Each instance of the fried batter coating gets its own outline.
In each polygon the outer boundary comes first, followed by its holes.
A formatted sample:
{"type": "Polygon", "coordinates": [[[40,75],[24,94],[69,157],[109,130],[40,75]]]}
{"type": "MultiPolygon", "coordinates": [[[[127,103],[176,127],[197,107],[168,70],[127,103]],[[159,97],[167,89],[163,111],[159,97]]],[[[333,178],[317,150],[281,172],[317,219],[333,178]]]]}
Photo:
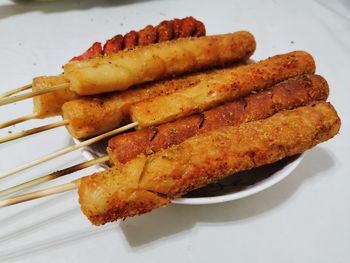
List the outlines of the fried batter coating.
{"type": "MultiPolygon", "coordinates": [[[[72,61],[77,60],[79,61],[84,60],[104,54],[107,55],[118,52],[124,49],[131,49],[138,45],[142,46],[174,39],[173,34],[173,25],[172,20],[162,22],[149,32],[152,26],[148,26],[144,29],[138,32],[132,31],[124,36],[119,34],[108,40],[102,48],[101,43],[96,42],[85,52],[81,55],[73,58],[72,61]]],[[[63,104],[78,97],[74,92],[67,88],[66,90],[55,91],[42,95],[34,97],[34,113],[36,113],[38,117],[36,118],[44,118],[52,116],[56,116],[61,114],[61,108],[63,104]]],[[[62,76],[54,76],[50,77],[42,76],[33,79],[33,91],[65,83],[66,79],[62,76]]],[[[181,24],[194,23],[195,25],[195,31],[191,32],[191,35],[187,35],[187,37],[199,37],[205,35],[205,28],[203,23],[191,17],[188,17],[180,20],[181,24]]],[[[85,136],[86,137],[96,134],[96,132],[85,136]]]]}
{"type": "MultiPolygon", "coordinates": [[[[208,77],[213,71],[208,72],[203,72],[170,79],[147,84],[140,85],[132,89],[122,92],[117,92],[110,95],[91,98],[92,97],[83,97],[65,103],[62,108],[62,114],[64,119],[69,121],[68,130],[75,138],[86,138],[109,131],[122,125],[130,122],[129,113],[129,107],[134,103],[150,98],[158,96],[167,95],[183,88],[191,86],[208,77]]],[[[232,66],[224,70],[232,69],[235,66],[232,66]]]]}
{"type": "MultiPolygon", "coordinates": [[[[73,100],[78,98],[79,96],[72,92],[68,89],[60,90],[33,97],[33,104],[34,106],[33,111],[36,115],[36,118],[43,118],[60,115],[62,111],[61,109],[63,104],[68,101],[73,100]]],[[[66,83],[66,80],[61,76],[40,76],[42,77],[37,77],[33,79],[32,86],[32,90],[36,91],[40,90],[57,85],[66,83]]]]}
{"type": "Polygon", "coordinates": [[[137,103],[130,108],[130,114],[133,121],[138,123],[140,127],[147,127],[164,123],[186,116],[209,109],[223,103],[246,95],[253,91],[257,91],[265,88],[284,80],[298,75],[314,73],[315,69],[315,64],[311,55],[302,51],[297,51],[275,56],[254,64],[238,67],[230,71],[219,71],[215,74],[195,85],[178,91],[166,96],[160,96],[137,103]]]}
{"type": "Polygon", "coordinates": [[[83,178],[77,182],[78,186],[79,201],[83,212],[93,224],[99,225],[116,220],[145,213],[169,203],[173,199],[193,190],[217,181],[231,174],[263,165],[275,162],[285,157],[301,153],[333,137],[338,133],[340,126],[340,120],[331,104],[323,102],[315,104],[280,112],[266,119],[247,123],[237,126],[226,127],[193,137],[182,143],[148,156],[141,155],[127,163],[83,178]]]}
{"type": "Polygon", "coordinates": [[[316,75],[304,75],[289,79],[259,93],[251,94],[236,101],[219,106],[210,110],[155,127],[146,128],[136,131],[123,134],[115,137],[109,140],[107,150],[109,154],[111,164],[120,163],[125,163],[142,153],[146,154],[150,154],[180,143],[193,136],[230,125],[230,126],[242,123],[266,118],[282,110],[291,109],[309,104],[315,101],[326,100],[329,92],[326,80],[320,76],[316,75]]]}
{"type": "Polygon", "coordinates": [[[168,77],[196,71],[203,69],[232,63],[248,59],[254,53],[256,44],[254,38],[249,32],[243,31],[234,33],[196,38],[183,38],[172,41],[163,42],[122,52],[115,53],[110,56],[93,58],[85,61],[74,61],[69,63],[64,66],[64,76],[70,81],[70,89],[80,95],[92,95],[116,91],[126,90],[132,86],[138,84],[161,79],[168,77]]]}

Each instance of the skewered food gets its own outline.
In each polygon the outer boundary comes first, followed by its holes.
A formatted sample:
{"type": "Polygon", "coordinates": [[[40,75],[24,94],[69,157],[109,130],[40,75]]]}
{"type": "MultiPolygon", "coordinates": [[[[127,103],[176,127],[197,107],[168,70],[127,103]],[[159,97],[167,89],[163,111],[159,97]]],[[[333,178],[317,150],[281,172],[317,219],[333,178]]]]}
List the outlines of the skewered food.
{"type": "Polygon", "coordinates": [[[340,120],[335,110],[329,103],[322,102],[316,104],[278,113],[266,119],[242,124],[237,127],[226,127],[193,137],[181,143],[148,156],[142,154],[123,165],[118,165],[110,169],[83,178],[77,182],[78,187],[79,201],[83,212],[93,224],[99,225],[116,220],[145,213],[169,203],[174,199],[192,190],[214,182],[233,173],[244,170],[275,162],[285,157],[294,155],[303,152],[336,135],[340,126],[340,120]]]}
{"type": "MultiPolygon", "coordinates": [[[[162,22],[158,25],[154,27],[150,25],[139,31],[132,31],[124,35],[118,35],[106,41],[103,47],[99,42],[94,43],[88,50],[81,55],[71,59],[71,61],[80,61],[103,55],[109,55],[123,50],[124,49],[131,49],[140,46],[144,46],[152,44],[180,38],[193,37],[200,37],[205,35],[205,27],[203,23],[191,17],[187,17],[183,19],[176,19],[162,22]],[[147,36],[156,34],[156,38],[147,36]],[[135,35],[132,42],[130,35],[135,35]]],[[[34,108],[34,112],[37,118],[44,118],[59,115],[63,112],[61,110],[63,103],[79,97],[67,87],[66,89],[60,90],[37,96],[33,98],[34,108]]],[[[57,76],[45,76],[37,77],[33,79],[32,87],[33,91],[45,89],[57,85],[67,83],[66,79],[61,75],[57,76]]]]}
{"type": "Polygon", "coordinates": [[[107,151],[108,155],[60,170],[24,183],[20,185],[9,188],[0,192],[0,197],[9,194],[16,192],[41,183],[90,166],[99,163],[108,161],[112,165],[118,165],[126,162],[136,157],[141,153],[150,154],[180,143],[193,136],[207,132],[227,126],[239,125],[241,123],[262,119],[272,115],[281,110],[291,109],[317,101],[324,100],[328,97],[328,87],[327,83],[321,76],[315,75],[304,75],[289,79],[259,93],[249,95],[233,102],[222,105],[208,111],[155,127],[147,128],[134,132],[130,132],[113,138],[109,140],[107,151]]]}
{"type": "Polygon", "coordinates": [[[83,98],[65,103],[62,109],[64,119],[69,121],[68,129],[75,138],[87,138],[108,131],[132,120],[137,122],[140,127],[147,127],[174,120],[180,117],[204,110],[222,103],[248,94],[252,91],[265,88],[291,77],[315,71],[315,65],[312,56],[307,53],[299,51],[276,56],[250,65],[237,67],[233,66],[202,73],[193,74],[175,79],[143,85],[144,86],[105,98],[83,98]]]}
{"type": "Polygon", "coordinates": [[[243,31],[234,33],[195,38],[178,39],[173,41],[168,41],[134,49],[116,53],[106,57],[98,57],[82,61],[72,61],[64,66],[64,76],[68,81],[70,89],[80,95],[91,95],[127,89],[133,85],[168,77],[219,65],[223,65],[247,59],[251,56],[255,49],[256,44],[254,38],[249,32],[243,31]]]}
{"type": "MultiPolygon", "coordinates": [[[[223,80],[219,78],[215,81],[209,82],[213,84],[211,90],[209,85],[203,85],[202,88],[208,91],[214,91],[214,93],[209,92],[210,96],[197,89],[199,84],[192,86],[196,89],[187,88],[182,90],[188,90],[182,95],[193,96],[198,91],[198,95],[191,105],[182,105],[187,107],[186,111],[169,101],[169,105],[166,104],[170,96],[162,96],[157,98],[166,98],[163,104],[158,104],[159,107],[163,107],[163,111],[168,111],[157,115],[152,110],[148,114],[155,114],[151,118],[145,115],[145,111],[138,113],[137,103],[131,106],[130,117],[133,120],[140,116],[144,118],[132,123],[123,126],[97,136],[77,145],[66,148],[39,159],[10,170],[4,173],[0,173],[0,178],[6,177],[62,155],[73,151],[101,140],[125,131],[129,129],[137,127],[141,128],[168,121],[200,111],[198,109],[198,103],[202,106],[202,110],[208,107],[213,107],[224,102],[217,99],[222,98],[226,100],[232,100],[238,97],[246,95],[254,90],[260,90],[268,87],[275,83],[279,82],[291,77],[307,73],[313,73],[315,69],[315,65],[312,56],[302,50],[281,55],[276,56],[258,63],[245,66],[237,69],[238,73],[234,71],[225,77],[230,81],[226,81],[226,85],[215,85],[216,81],[223,84],[223,80]],[[176,110],[181,111],[172,116],[176,110]],[[174,109],[171,109],[170,105],[174,105],[174,109]],[[136,111],[132,109],[136,106],[136,111]]],[[[44,126],[40,130],[56,127],[69,124],[69,120],[64,120],[54,125],[53,124],[48,127],[44,126]]],[[[21,134],[15,134],[2,139],[2,142],[8,141],[23,135],[21,134]]],[[[217,77],[223,76],[218,73],[213,75],[217,77]]],[[[88,113],[92,109],[88,109],[84,112],[88,113]]],[[[191,99],[184,101],[191,102],[191,99]]],[[[33,131],[37,132],[38,128],[33,131]]]]}
{"type": "Polygon", "coordinates": [[[303,74],[310,74],[315,72],[315,64],[311,55],[302,51],[297,51],[289,53],[275,56],[257,63],[235,68],[231,71],[218,71],[214,76],[210,76],[207,80],[187,88],[178,91],[166,96],[160,96],[137,103],[130,107],[130,114],[133,121],[138,123],[140,127],[146,127],[163,123],[198,112],[202,111],[220,104],[248,94],[252,91],[260,90],[291,77],[303,74]]]}
{"type": "Polygon", "coordinates": [[[69,101],[63,105],[62,110],[63,119],[69,121],[67,127],[72,136],[79,138],[86,138],[109,131],[120,126],[121,125],[130,122],[129,108],[132,104],[146,99],[169,94],[181,89],[194,85],[202,80],[207,78],[208,72],[197,73],[152,83],[146,83],[132,89],[108,95],[90,98],[91,97],[86,97],[69,101]]]}
{"type": "Polygon", "coordinates": [[[107,149],[109,154],[111,164],[125,163],[136,157],[140,154],[150,154],[180,143],[191,137],[208,132],[212,130],[224,127],[266,118],[280,111],[306,105],[315,101],[326,100],[329,92],[327,82],[321,76],[315,75],[304,75],[287,80],[276,85],[269,89],[263,91],[217,107],[210,110],[155,127],[146,128],[136,131],[123,134],[115,137],[109,140],[107,149]]]}
{"type": "Polygon", "coordinates": [[[90,49],[64,66],[64,75],[34,79],[34,92],[8,98],[12,94],[28,89],[27,85],[1,95],[0,106],[54,90],[51,94],[35,98],[35,109],[38,117],[57,115],[64,101],[63,112],[64,120],[55,127],[69,124],[69,129],[74,136],[81,138],[109,131],[79,144],[62,150],[2,174],[1,178],[108,137],[135,127],[143,129],[114,138],[109,141],[108,156],[104,156],[28,182],[11,188],[0,191],[1,197],[76,170],[109,160],[113,168],[61,185],[0,201],[1,207],[77,188],[82,211],[93,224],[99,225],[116,220],[145,213],[167,204],[190,191],[217,181],[233,173],[275,162],[285,157],[301,153],[336,135],[340,127],[340,120],[331,104],[324,102],[328,96],[328,85],[322,77],[315,75],[315,64],[312,56],[305,52],[299,51],[273,57],[255,64],[238,67],[234,66],[150,84],[148,82],[175,76],[186,73],[247,60],[255,50],[255,39],[249,32],[243,31],[230,34],[167,41],[176,38],[204,35],[205,31],[203,24],[191,18],[181,20],[165,21],[156,27],[149,26],[138,32],[132,31],[124,36],[118,35],[108,41],[102,49],[101,43],[94,43],[90,49]],[[119,90],[119,93],[107,94],[94,98],[80,98],[80,96],[106,93],[119,90]],[[135,121],[115,130],[110,130],[130,121],[135,121]],[[139,85],[133,90],[124,91],[135,85],[139,85]]]}
{"type": "MultiPolygon", "coordinates": [[[[78,95],[72,92],[68,89],[63,89],[33,97],[33,111],[35,114],[36,118],[45,118],[60,115],[62,112],[61,108],[64,103],[71,100],[78,98],[78,95]]],[[[34,78],[32,83],[33,91],[44,89],[53,86],[66,83],[66,80],[61,76],[43,76],[34,78]]]]}

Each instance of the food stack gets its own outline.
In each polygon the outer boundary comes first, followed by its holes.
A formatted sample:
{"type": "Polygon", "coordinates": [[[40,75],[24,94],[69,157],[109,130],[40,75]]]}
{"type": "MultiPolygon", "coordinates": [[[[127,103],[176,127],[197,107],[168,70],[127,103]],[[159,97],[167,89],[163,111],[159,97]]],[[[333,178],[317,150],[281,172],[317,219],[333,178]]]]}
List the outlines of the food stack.
{"type": "MultiPolygon", "coordinates": [[[[286,157],[299,154],[336,135],[340,127],[340,120],[334,108],[327,100],[329,92],[326,80],[315,73],[315,62],[311,55],[303,51],[296,51],[271,57],[256,63],[246,63],[255,51],[256,44],[253,35],[245,31],[205,37],[204,25],[193,17],[180,20],[165,21],[156,27],[148,26],[140,33],[134,32],[124,36],[119,35],[108,41],[104,47],[96,43],[84,54],[75,58],[63,67],[64,72],[61,76],[35,78],[32,85],[34,91],[51,91],[34,97],[35,113],[37,118],[61,114],[69,132],[76,138],[85,139],[95,136],[100,139],[101,134],[114,135],[121,131],[125,133],[109,139],[106,158],[111,168],[80,179],[47,194],[77,188],[82,211],[93,224],[99,225],[116,220],[145,213],[168,204],[173,200],[193,190],[217,181],[237,172],[276,162],[286,157]],[[136,130],[126,132],[130,127],[136,130]]],[[[22,196],[17,202],[43,196],[39,194],[27,198],[22,196]]],[[[7,205],[12,202],[6,199],[1,205],[7,205]]]]}

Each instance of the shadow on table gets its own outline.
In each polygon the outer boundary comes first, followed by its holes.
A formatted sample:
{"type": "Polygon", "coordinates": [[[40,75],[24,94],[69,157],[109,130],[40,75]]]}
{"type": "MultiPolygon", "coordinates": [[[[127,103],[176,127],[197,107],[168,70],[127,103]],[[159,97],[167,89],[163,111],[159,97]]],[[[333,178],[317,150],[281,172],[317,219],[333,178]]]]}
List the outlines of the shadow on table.
{"type": "Polygon", "coordinates": [[[248,220],[261,214],[267,213],[274,208],[280,205],[293,195],[304,180],[325,171],[334,165],[334,161],[327,151],[317,146],[311,153],[306,153],[300,165],[284,180],[278,184],[264,191],[252,196],[242,199],[230,202],[218,204],[194,206],[178,205],[172,205],[163,209],[159,209],[151,213],[124,221],[120,226],[131,247],[137,247],[145,245],[160,239],[168,237],[193,228],[197,224],[209,224],[213,223],[213,227],[220,227],[220,225],[235,224],[239,224],[239,221],[248,220]]]}
{"type": "Polygon", "coordinates": [[[0,19],[25,13],[39,11],[46,13],[50,13],[63,12],[73,10],[84,10],[96,7],[101,7],[120,6],[127,5],[139,2],[153,1],[151,0],[95,0],[88,0],[74,1],[68,0],[46,1],[12,0],[13,4],[4,5],[0,7],[0,19]]]}
{"type": "Polygon", "coordinates": [[[29,255],[39,254],[51,249],[56,249],[62,246],[68,246],[73,243],[78,241],[82,241],[89,238],[94,238],[102,234],[115,229],[115,225],[111,224],[100,227],[83,226],[81,227],[77,226],[76,230],[72,231],[71,230],[54,232],[51,236],[47,236],[41,240],[19,245],[15,243],[23,238],[31,239],[31,237],[39,233],[45,228],[50,228],[54,229],[58,224],[67,222],[68,221],[76,216],[81,216],[81,213],[77,205],[60,211],[54,215],[48,217],[43,215],[44,211],[62,202],[67,202],[67,197],[72,197],[77,194],[74,192],[69,192],[64,195],[60,195],[49,198],[43,202],[29,207],[7,217],[0,219],[0,262],[7,262],[8,260],[21,259],[29,255]],[[23,220],[24,219],[29,218],[36,214],[34,222],[29,224],[25,223],[24,227],[18,226],[16,230],[5,233],[1,232],[6,229],[8,225],[21,225],[23,220]],[[15,244],[9,249],[4,249],[4,246],[9,242],[13,242],[15,244]]]}
{"type": "MultiPolygon", "coordinates": [[[[291,175],[278,184],[256,195],[236,201],[212,205],[191,206],[181,205],[171,205],[167,207],[139,217],[131,218],[118,224],[110,224],[100,227],[92,227],[88,226],[79,228],[75,232],[56,233],[42,240],[19,246],[15,245],[17,240],[26,237],[30,239],[31,235],[39,232],[44,227],[54,227],[59,223],[79,215],[80,211],[77,207],[70,208],[60,212],[53,216],[46,218],[37,217],[34,223],[18,228],[12,232],[0,235],[0,245],[10,242],[14,243],[10,250],[0,250],[0,262],[17,258],[22,258],[30,254],[39,253],[62,246],[67,246],[76,241],[80,241],[113,231],[120,227],[130,246],[134,249],[150,245],[158,240],[169,238],[190,230],[197,224],[213,224],[213,228],[223,225],[235,225],[244,220],[266,213],[280,205],[293,195],[304,180],[325,171],[334,165],[334,161],[327,151],[322,148],[318,147],[305,155],[301,163],[291,175]]],[[[37,205],[32,206],[0,220],[0,225],[6,229],[6,225],[13,224],[34,214],[38,214],[60,202],[66,202],[74,197],[75,192],[69,192],[65,196],[59,195],[37,205]]]]}
{"type": "Polygon", "coordinates": [[[350,17],[349,13],[350,7],[350,1],[346,0],[339,0],[336,2],[340,3],[339,7],[337,7],[337,6],[334,2],[326,0],[316,0],[317,3],[335,14],[340,17],[348,21],[350,21],[350,17]]]}

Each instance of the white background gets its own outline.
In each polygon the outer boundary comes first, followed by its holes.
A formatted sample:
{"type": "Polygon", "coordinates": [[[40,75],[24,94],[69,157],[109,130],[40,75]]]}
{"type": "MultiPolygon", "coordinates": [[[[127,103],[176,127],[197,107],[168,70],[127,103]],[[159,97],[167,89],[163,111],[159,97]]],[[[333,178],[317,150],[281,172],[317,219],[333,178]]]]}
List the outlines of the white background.
{"type": "MultiPolygon", "coordinates": [[[[350,69],[350,0],[290,1],[121,1],[75,1],[64,0],[52,2],[12,1],[0,1],[0,92],[28,83],[33,76],[59,74],[61,66],[69,59],[85,50],[93,41],[103,41],[118,33],[125,33],[132,29],[141,29],[147,24],[157,25],[161,20],[192,15],[205,23],[208,34],[225,33],[244,29],[253,32],[257,41],[257,50],[252,59],[258,60],[280,53],[301,49],[308,51],[315,57],[318,72],[328,80],[330,87],[330,100],[336,108],[342,120],[341,132],[337,137],[307,152],[299,167],[285,180],[263,192],[244,199],[222,204],[202,206],[190,206],[172,205],[143,216],[100,227],[93,227],[79,210],[76,193],[72,192],[7,208],[0,209],[0,262],[193,262],[350,262],[350,174],[346,165],[350,163],[349,151],[350,69]]],[[[24,139],[0,145],[0,173],[72,144],[72,139],[63,127],[24,139]]],[[[76,152],[24,172],[0,182],[1,189],[14,184],[84,160],[80,153],[76,152]]],[[[0,122],[29,113],[31,109],[31,101],[26,101],[0,108],[0,122]]],[[[0,131],[1,136],[58,119],[52,119],[27,123],[0,131]]],[[[57,181],[62,183],[75,177],[89,174],[95,170],[91,168],[57,181]]]]}

